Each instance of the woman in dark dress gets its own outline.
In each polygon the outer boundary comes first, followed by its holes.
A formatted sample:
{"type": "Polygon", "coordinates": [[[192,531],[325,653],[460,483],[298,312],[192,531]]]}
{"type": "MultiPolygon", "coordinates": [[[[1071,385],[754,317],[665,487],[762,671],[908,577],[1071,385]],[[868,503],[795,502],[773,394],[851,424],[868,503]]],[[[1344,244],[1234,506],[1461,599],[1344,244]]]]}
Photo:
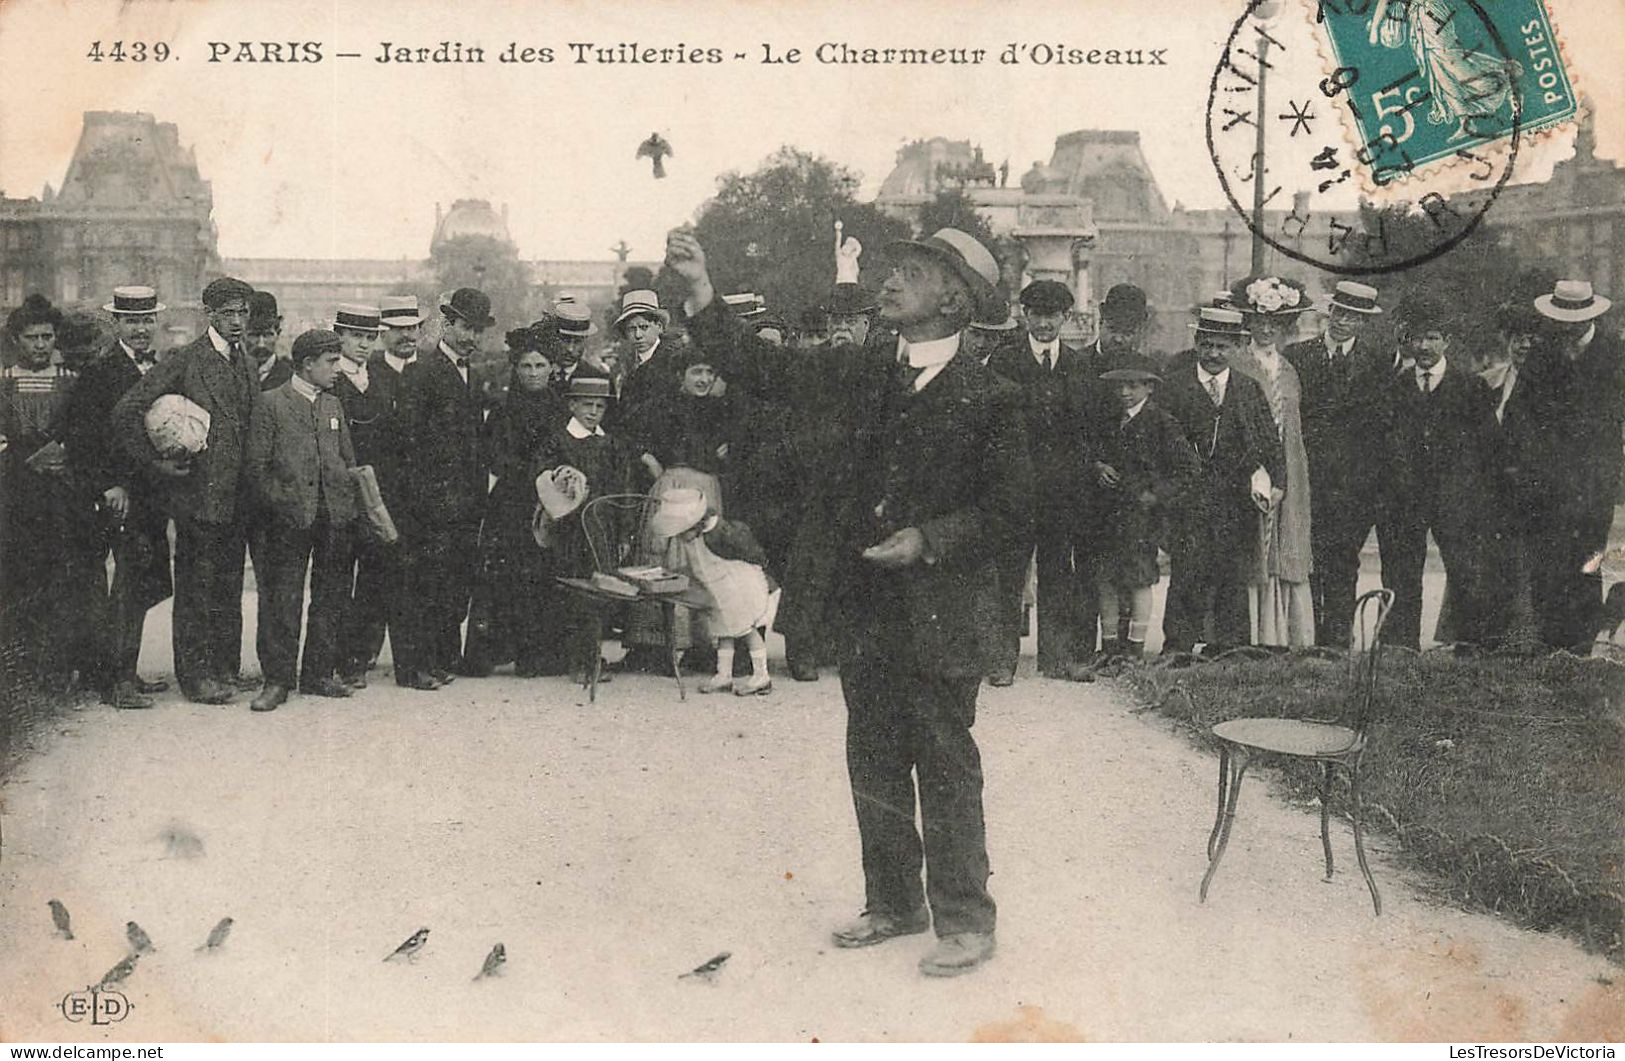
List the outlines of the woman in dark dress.
{"type": "Polygon", "coordinates": [[[537,497],[531,465],[551,432],[560,429],[570,416],[564,402],[550,385],[555,341],[532,328],[509,333],[511,376],[504,401],[486,420],[482,441],[489,470],[496,480],[491,490],[481,538],[482,566],[472,608],[468,658],[471,666],[485,671],[512,659],[521,678],[564,672],[554,559],[537,544],[531,529],[537,497]]]}

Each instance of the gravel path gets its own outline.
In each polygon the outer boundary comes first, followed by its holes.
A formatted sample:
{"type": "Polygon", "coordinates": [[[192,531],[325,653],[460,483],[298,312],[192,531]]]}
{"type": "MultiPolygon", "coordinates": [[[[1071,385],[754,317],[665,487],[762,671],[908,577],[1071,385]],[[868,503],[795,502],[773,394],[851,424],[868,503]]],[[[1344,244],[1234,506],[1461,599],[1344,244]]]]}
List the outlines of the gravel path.
{"type": "MultiPolygon", "coordinates": [[[[781,680],[770,698],[678,698],[669,680],[622,675],[591,706],[563,680],[464,679],[443,694],[401,694],[386,677],[351,702],[299,697],[271,716],[164,700],[156,711],[118,713],[91,706],[70,716],[5,785],[0,907],[0,1037],[8,1040],[331,1039],[941,1040],[1081,1037],[1096,1040],[1319,1039],[1581,1040],[1620,1036],[1625,1003],[1616,968],[1567,942],[1422,901],[1376,843],[1385,914],[1373,917],[1345,825],[1333,835],[1340,873],[1322,883],[1316,816],[1269,796],[1267,783],[1249,779],[1228,857],[1205,906],[1197,901],[1217,763],[1152,715],[1138,715],[1110,685],[1078,686],[1025,677],[1009,690],[985,689],[977,729],[989,779],[986,803],[1000,921],[998,957],[975,975],[938,983],[915,972],[925,936],[851,953],[827,945],[828,928],[857,912],[863,894],[842,749],[844,716],[836,678],[811,685],[781,680]],[[127,1021],[102,1028],[66,1023],[55,1006],[118,961],[132,917],[157,943],[123,988],[135,1008],[127,1021]],[[416,961],[384,963],[383,957],[421,925],[433,933],[416,961]],[[711,985],[676,976],[724,949],[733,956],[711,985]],[[46,901],[57,897],[73,912],[76,940],[54,938],[46,901]],[[219,954],[193,953],[223,915],[237,923],[219,954]],[[497,940],[509,955],[501,977],[470,982],[497,940]],[[200,855],[165,840],[178,831],[201,839],[200,855]]],[[[160,652],[168,630],[155,621],[149,639],[160,652]]]]}

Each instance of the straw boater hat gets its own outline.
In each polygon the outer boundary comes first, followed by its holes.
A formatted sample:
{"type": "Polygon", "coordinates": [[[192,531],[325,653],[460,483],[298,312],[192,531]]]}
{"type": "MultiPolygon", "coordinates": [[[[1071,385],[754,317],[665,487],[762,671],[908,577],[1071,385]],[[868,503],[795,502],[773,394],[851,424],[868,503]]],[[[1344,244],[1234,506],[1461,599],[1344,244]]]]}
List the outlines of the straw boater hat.
{"type": "Polygon", "coordinates": [[[1156,381],[1160,380],[1155,363],[1149,358],[1142,356],[1133,356],[1126,359],[1122,366],[1103,373],[1098,378],[1104,381],[1156,381]]]}
{"type": "Polygon", "coordinates": [[[112,302],[103,305],[102,310],[117,315],[137,315],[154,314],[168,308],[159,301],[154,288],[143,286],[121,286],[114,289],[112,302]]]}
{"type": "Polygon", "coordinates": [[[744,318],[755,317],[766,312],[765,300],[756,293],[747,291],[733,294],[722,295],[722,300],[735,315],[744,318]]]}
{"type": "Polygon", "coordinates": [[[1534,308],[1543,316],[1551,320],[1567,323],[1578,323],[1591,320],[1605,313],[1613,303],[1608,298],[1595,294],[1591,283],[1587,281],[1571,280],[1558,280],[1552,293],[1542,295],[1534,299],[1534,308]]]}
{"type": "Polygon", "coordinates": [[[991,252],[973,237],[956,228],[942,228],[926,239],[894,241],[889,248],[890,252],[910,251],[926,255],[949,267],[970,288],[973,304],[972,319],[992,321],[1002,319],[1007,313],[1006,299],[997,286],[1000,279],[999,265],[991,252]]]}
{"type": "Polygon", "coordinates": [[[696,489],[674,489],[663,495],[654,514],[650,517],[649,530],[654,537],[669,538],[690,529],[704,517],[707,510],[707,504],[704,494],[696,489]]]}
{"type": "Polygon", "coordinates": [[[385,296],[380,301],[381,324],[388,327],[405,328],[421,325],[424,321],[419,309],[418,299],[414,296],[385,296]]]}
{"type": "Polygon", "coordinates": [[[1198,321],[1190,326],[1199,334],[1227,335],[1242,338],[1248,337],[1241,311],[1226,308],[1204,306],[1199,309],[1198,321]]]}
{"type": "Polygon", "coordinates": [[[335,329],[341,327],[353,330],[377,333],[382,330],[381,313],[379,307],[363,304],[340,304],[335,314],[334,323],[335,329]]]}
{"type": "Polygon", "coordinates": [[[969,327],[978,331],[994,333],[1002,333],[1016,330],[1020,325],[1013,312],[1008,310],[1002,319],[994,322],[979,320],[971,320],[969,327]]]}
{"type": "Polygon", "coordinates": [[[559,335],[569,337],[587,337],[597,334],[598,330],[590,312],[586,306],[571,298],[557,300],[553,310],[553,321],[555,329],[559,335]]]}
{"type": "Polygon", "coordinates": [[[640,315],[650,317],[658,321],[664,326],[670,324],[670,314],[659,305],[658,295],[652,290],[640,289],[628,291],[622,298],[621,310],[613,324],[618,331],[629,318],[640,315]]]}
{"type": "Polygon", "coordinates": [[[566,393],[566,399],[585,398],[595,398],[614,399],[610,378],[602,375],[578,371],[570,380],[566,393]]]}
{"type": "Polygon", "coordinates": [[[1378,293],[1376,289],[1367,285],[1352,281],[1340,281],[1336,284],[1328,302],[1328,308],[1335,307],[1362,314],[1382,314],[1384,311],[1378,303],[1378,293]]]}

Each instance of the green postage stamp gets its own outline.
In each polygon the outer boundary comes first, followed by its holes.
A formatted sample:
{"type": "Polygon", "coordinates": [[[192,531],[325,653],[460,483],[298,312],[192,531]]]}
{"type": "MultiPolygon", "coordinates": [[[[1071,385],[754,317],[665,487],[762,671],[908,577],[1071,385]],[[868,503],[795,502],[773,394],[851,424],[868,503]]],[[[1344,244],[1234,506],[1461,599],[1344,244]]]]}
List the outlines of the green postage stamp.
{"type": "Polygon", "coordinates": [[[1543,0],[1318,0],[1315,17],[1338,67],[1328,75],[1332,84],[1347,91],[1346,100],[1363,143],[1357,160],[1369,166],[1374,183],[1385,184],[1429,163],[1455,158],[1473,161],[1477,149],[1519,140],[1577,116],[1576,94],[1543,0]]]}

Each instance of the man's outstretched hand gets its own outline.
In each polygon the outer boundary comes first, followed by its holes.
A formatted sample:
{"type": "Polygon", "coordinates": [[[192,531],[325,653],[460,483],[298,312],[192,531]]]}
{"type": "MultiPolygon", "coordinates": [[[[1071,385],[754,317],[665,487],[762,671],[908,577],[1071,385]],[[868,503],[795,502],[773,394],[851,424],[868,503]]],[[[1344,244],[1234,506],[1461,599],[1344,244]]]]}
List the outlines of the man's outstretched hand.
{"type": "Polygon", "coordinates": [[[697,312],[705,308],[713,299],[714,295],[709,278],[705,253],[691,226],[684,226],[668,232],[666,248],[665,265],[684,280],[689,286],[689,308],[691,312],[697,312]]]}

